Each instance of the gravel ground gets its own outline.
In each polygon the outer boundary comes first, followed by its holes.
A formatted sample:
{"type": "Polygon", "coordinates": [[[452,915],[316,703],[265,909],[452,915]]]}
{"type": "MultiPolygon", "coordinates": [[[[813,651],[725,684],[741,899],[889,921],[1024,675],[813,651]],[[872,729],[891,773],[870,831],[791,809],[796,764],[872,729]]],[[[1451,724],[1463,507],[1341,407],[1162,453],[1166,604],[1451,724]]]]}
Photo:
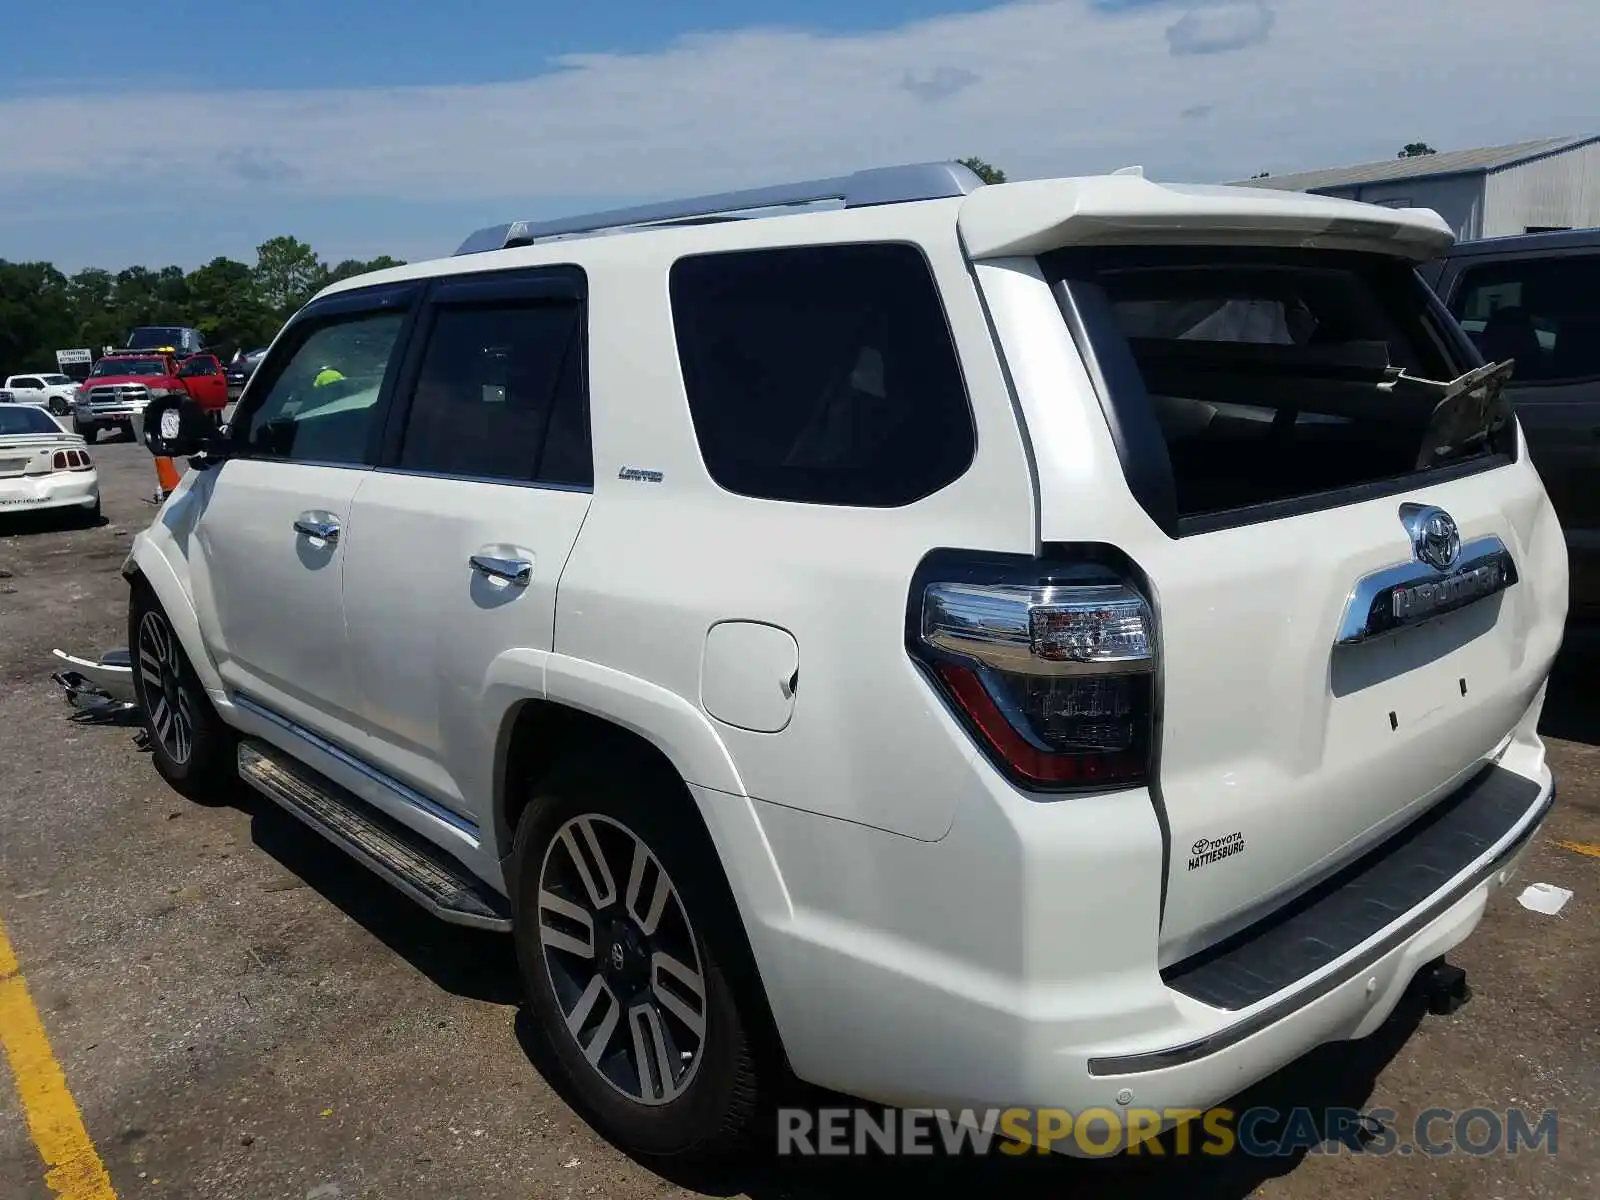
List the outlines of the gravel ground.
{"type": "MultiPolygon", "coordinates": [[[[753,1162],[707,1174],[676,1168],[669,1177],[620,1155],[576,1117],[540,1072],[518,1009],[518,987],[508,939],[438,924],[279,811],[240,790],[204,807],[181,800],[160,781],[126,726],[76,723],[48,680],[49,649],[98,650],[123,643],[125,588],[117,574],[131,532],[151,519],[152,461],[137,445],[98,447],[108,523],[94,529],[0,526],[0,912],[60,1062],[119,1195],[308,1200],[357,1197],[647,1197],[700,1194],[803,1198],[881,1196],[893,1189],[950,1197],[1170,1196],[1175,1197],[1592,1197],[1599,1194],[1600,1052],[1594,982],[1600,975],[1600,860],[1559,844],[1600,845],[1600,701],[1593,683],[1595,656],[1571,651],[1559,668],[1545,722],[1562,797],[1519,882],[1549,881],[1576,892],[1559,917],[1535,915],[1504,895],[1453,961],[1469,970],[1475,999],[1448,1019],[1405,1012],[1366,1042],[1316,1051],[1238,1103],[1393,1108],[1404,1120],[1429,1107],[1559,1110],[1558,1153],[1427,1156],[1316,1154],[1277,1159],[904,1161],[897,1163],[753,1162]]],[[[20,1200],[50,1196],[7,1075],[0,1070],[0,1196],[20,1200]]]]}

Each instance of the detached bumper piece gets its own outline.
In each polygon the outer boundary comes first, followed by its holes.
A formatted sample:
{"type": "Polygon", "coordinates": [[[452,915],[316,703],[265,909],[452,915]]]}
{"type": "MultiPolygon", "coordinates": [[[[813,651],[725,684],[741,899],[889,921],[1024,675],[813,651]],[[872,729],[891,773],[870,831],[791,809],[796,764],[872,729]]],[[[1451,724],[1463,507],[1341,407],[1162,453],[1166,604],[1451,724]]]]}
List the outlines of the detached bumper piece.
{"type": "Polygon", "coordinates": [[[510,930],[509,905],[487,887],[424,839],[317,772],[261,742],[244,741],[238,749],[238,767],[241,778],[444,921],[502,932],[510,930]]]}
{"type": "Polygon", "coordinates": [[[52,681],[62,688],[69,703],[80,711],[102,716],[110,716],[136,710],[131,657],[126,649],[109,650],[96,661],[72,655],[56,648],[51,653],[60,665],[51,675],[52,681]]]}
{"type": "MultiPolygon", "coordinates": [[[[1288,989],[1411,914],[1502,839],[1526,817],[1542,790],[1536,782],[1491,765],[1418,819],[1334,877],[1255,926],[1162,972],[1166,985],[1206,1004],[1224,1010],[1242,1010],[1288,989]]],[[[1404,924],[1402,938],[1441,912],[1493,870],[1480,873],[1404,924]]]]}

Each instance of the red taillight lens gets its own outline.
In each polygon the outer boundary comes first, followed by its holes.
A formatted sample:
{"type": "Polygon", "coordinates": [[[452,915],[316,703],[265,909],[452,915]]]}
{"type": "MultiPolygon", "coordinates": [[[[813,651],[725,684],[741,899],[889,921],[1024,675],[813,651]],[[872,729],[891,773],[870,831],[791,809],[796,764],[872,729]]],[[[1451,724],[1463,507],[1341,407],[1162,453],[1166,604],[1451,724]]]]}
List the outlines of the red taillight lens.
{"type": "Polygon", "coordinates": [[[87,470],[92,468],[92,462],[87,452],[75,450],[57,450],[52,457],[52,471],[72,471],[87,470]]]}
{"type": "Polygon", "coordinates": [[[1145,597],[1126,583],[1097,571],[1054,572],[1039,583],[1001,581],[925,582],[920,589],[920,606],[909,641],[913,654],[926,665],[993,762],[1018,785],[1034,790],[1102,790],[1139,785],[1147,779],[1153,743],[1157,647],[1153,615],[1145,597]]]}

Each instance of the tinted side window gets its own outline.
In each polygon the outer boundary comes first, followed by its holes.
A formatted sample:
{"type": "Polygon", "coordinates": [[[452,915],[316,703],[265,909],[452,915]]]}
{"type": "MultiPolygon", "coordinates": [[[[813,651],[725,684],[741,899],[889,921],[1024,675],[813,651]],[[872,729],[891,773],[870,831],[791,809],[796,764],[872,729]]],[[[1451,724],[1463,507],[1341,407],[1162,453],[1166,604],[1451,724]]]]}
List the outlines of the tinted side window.
{"type": "Polygon", "coordinates": [[[565,300],[441,307],[432,325],[409,411],[398,466],[403,469],[514,481],[586,485],[592,482],[587,420],[581,383],[580,305],[565,300]]]}
{"type": "Polygon", "coordinates": [[[312,462],[358,464],[365,462],[374,432],[378,398],[404,319],[404,313],[385,312],[344,319],[314,328],[306,335],[265,393],[258,393],[251,411],[240,414],[234,423],[245,452],[257,456],[312,462]]]}
{"type": "Polygon", "coordinates": [[[22,389],[40,389],[44,386],[37,378],[31,377],[21,377],[16,380],[13,386],[22,389]]]}
{"type": "Polygon", "coordinates": [[[1489,362],[1516,359],[1514,383],[1561,383],[1600,377],[1600,255],[1592,255],[1490,263],[1465,270],[1450,308],[1489,362]]]}
{"type": "Polygon", "coordinates": [[[679,260],[671,271],[670,290],[679,351],[695,431],[710,475],[721,487],[749,496],[812,503],[886,507],[908,504],[951,483],[970,465],[976,446],[970,410],[953,342],[930,269],[917,249],[896,243],[792,248],[704,255],[679,260]]]}

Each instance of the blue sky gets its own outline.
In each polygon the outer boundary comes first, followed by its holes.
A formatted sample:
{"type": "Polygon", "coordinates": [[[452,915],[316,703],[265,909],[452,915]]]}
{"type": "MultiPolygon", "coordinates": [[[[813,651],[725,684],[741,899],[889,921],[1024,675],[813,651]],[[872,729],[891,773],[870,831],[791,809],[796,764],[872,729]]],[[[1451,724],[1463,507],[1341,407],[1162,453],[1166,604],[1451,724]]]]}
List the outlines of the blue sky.
{"type": "Polygon", "coordinates": [[[1019,178],[1094,172],[1140,162],[1153,177],[1210,181],[1386,157],[1411,139],[1451,148],[1600,131],[1600,87],[1590,59],[1600,39],[1600,5],[1582,0],[1236,0],[816,0],[540,3],[345,0],[59,1],[7,6],[7,45],[54,51],[9,55],[0,83],[0,258],[53,260],[64,268],[200,262],[221,253],[251,261],[256,243],[283,232],[308,240],[329,260],[389,253],[412,259],[448,252],[470,228],[490,222],[908,161],[979,153],[1019,178]]]}

